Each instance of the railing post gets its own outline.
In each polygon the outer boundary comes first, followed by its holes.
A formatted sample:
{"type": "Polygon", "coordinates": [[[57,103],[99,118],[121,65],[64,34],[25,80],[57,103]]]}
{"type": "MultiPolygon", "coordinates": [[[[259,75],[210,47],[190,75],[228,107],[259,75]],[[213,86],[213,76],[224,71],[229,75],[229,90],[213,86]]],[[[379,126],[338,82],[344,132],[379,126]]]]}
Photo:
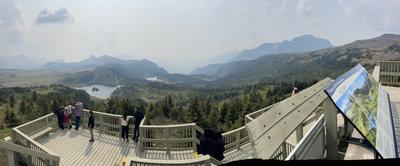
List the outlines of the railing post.
{"type": "Polygon", "coordinates": [[[139,139],[139,149],[140,151],[144,151],[144,142],[143,138],[144,136],[143,135],[147,132],[145,132],[143,127],[140,125],[139,128],[139,134],[140,132],[139,139]]]}
{"type": "Polygon", "coordinates": [[[283,142],[281,146],[282,146],[282,152],[283,160],[286,159],[286,158],[288,154],[287,153],[287,149],[286,142],[283,142]]]}
{"type": "Polygon", "coordinates": [[[103,121],[105,118],[105,116],[101,115],[98,117],[100,118],[99,121],[99,129],[100,133],[104,133],[105,129],[104,131],[103,125],[103,121]]]}
{"type": "Polygon", "coordinates": [[[336,108],[330,99],[326,99],[323,104],[325,110],[326,126],[326,130],[327,158],[329,160],[336,160],[338,156],[337,157],[338,151],[338,146],[337,127],[337,112],[336,108]]]}
{"type": "Polygon", "coordinates": [[[13,166],[15,165],[14,155],[15,154],[11,151],[6,150],[5,152],[7,156],[7,161],[8,165],[13,166]]]}
{"type": "Polygon", "coordinates": [[[171,142],[170,137],[170,131],[171,133],[170,128],[167,128],[165,135],[166,133],[166,140],[167,138],[166,142],[165,146],[166,145],[167,154],[169,158],[171,157],[170,154],[170,146],[171,142]]]}
{"type": "Polygon", "coordinates": [[[235,143],[236,149],[240,149],[240,130],[238,130],[238,132],[237,130],[235,134],[236,140],[236,145],[235,143]]]}
{"type": "Polygon", "coordinates": [[[296,135],[297,143],[299,143],[303,136],[303,125],[301,124],[297,127],[296,131],[296,135]]]}
{"type": "MultiPolygon", "coordinates": [[[[32,143],[27,140],[26,141],[26,146],[27,148],[32,149],[31,144],[32,143]]],[[[30,155],[29,154],[28,159],[29,163],[32,163],[32,156],[30,155]]]]}
{"type": "Polygon", "coordinates": [[[196,130],[195,126],[193,126],[191,127],[192,131],[193,145],[193,152],[197,152],[197,137],[196,130]]]}

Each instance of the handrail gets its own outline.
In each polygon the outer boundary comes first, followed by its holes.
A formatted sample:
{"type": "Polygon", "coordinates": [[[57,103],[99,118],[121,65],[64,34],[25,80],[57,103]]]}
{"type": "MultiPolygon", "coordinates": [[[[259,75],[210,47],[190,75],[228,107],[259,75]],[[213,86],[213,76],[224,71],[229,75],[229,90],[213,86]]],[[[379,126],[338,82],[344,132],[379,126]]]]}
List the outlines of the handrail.
{"type": "Polygon", "coordinates": [[[199,156],[201,157],[194,159],[176,160],[158,160],[142,158],[132,157],[134,158],[129,158],[134,165],[192,165],[203,164],[207,166],[210,166],[211,164],[211,158],[209,155],[199,156]]]}
{"type": "Polygon", "coordinates": [[[253,120],[263,113],[267,111],[278,104],[280,102],[273,104],[266,107],[253,112],[246,115],[245,114],[246,122],[247,123],[253,120]]]}
{"type": "Polygon", "coordinates": [[[20,131],[29,136],[41,129],[51,126],[56,124],[55,119],[55,115],[52,113],[46,115],[31,121],[20,125],[16,127],[13,128],[16,129],[20,131]],[[49,120],[53,122],[54,123],[50,123],[49,120]]]}
{"type": "Polygon", "coordinates": [[[245,126],[244,126],[237,128],[233,130],[223,133],[222,136],[226,136],[237,132],[242,130],[245,129],[245,126]]]}
{"type": "Polygon", "coordinates": [[[5,149],[6,151],[17,152],[22,154],[27,155],[34,157],[37,157],[42,159],[55,161],[58,162],[60,161],[60,157],[58,155],[50,154],[42,152],[38,152],[38,151],[27,148],[19,145],[7,142],[0,140],[0,149],[5,149]]]}
{"type": "MultiPolygon", "coordinates": [[[[13,129],[13,133],[14,132],[20,135],[25,139],[32,144],[33,144],[42,150],[42,151],[52,155],[57,155],[57,154],[53,152],[49,149],[37,142],[30,137],[25,134],[17,129],[13,129]]],[[[18,141],[18,139],[16,140],[14,140],[16,138],[13,138],[13,142],[14,141],[18,141]]]]}
{"type": "Polygon", "coordinates": [[[185,123],[187,124],[183,124],[167,125],[142,125],[142,127],[147,128],[178,128],[183,127],[194,126],[197,124],[195,123],[185,123]]]}
{"type": "Polygon", "coordinates": [[[24,127],[30,124],[34,123],[38,121],[49,117],[49,116],[53,116],[54,114],[55,113],[52,113],[48,114],[39,118],[33,120],[26,123],[20,125],[16,127],[13,128],[19,128],[24,127]]]}

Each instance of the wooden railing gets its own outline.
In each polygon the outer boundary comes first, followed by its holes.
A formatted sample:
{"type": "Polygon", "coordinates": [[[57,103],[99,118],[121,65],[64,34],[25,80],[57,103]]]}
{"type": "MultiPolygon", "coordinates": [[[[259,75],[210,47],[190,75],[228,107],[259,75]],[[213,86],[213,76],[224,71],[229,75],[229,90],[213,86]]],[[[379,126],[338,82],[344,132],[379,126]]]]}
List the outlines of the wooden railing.
{"type": "Polygon", "coordinates": [[[249,114],[245,115],[245,123],[247,123],[253,120],[270,109],[276,105],[278,103],[274,103],[276,104],[273,104],[264,108],[261,109],[253,112],[249,114]]]}
{"type": "Polygon", "coordinates": [[[168,154],[171,151],[175,151],[190,150],[197,151],[197,145],[199,142],[198,133],[204,133],[204,131],[194,123],[183,124],[175,125],[145,125],[145,117],[140,124],[140,136],[139,141],[141,145],[141,150],[165,150],[168,154]]]}
{"type": "MultiPolygon", "coordinates": [[[[121,115],[112,114],[101,112],[93,111],[93,114],[95,122],[95,129],[101,132],[106,134],[120,137],[121,133],[121,115]]],[[[84,109],[82,115],[81,119],[81,123],[80,125],[84,128],[88,127],[87,126],[89,115],[89,110],[84,109]]],[[[128,132],[134,132],[132,131],[128,130],[130,131],[128,132]]],[[[75,122],[74,118],[73,121],[75,122]]]]}
{"type": "MultiPolygon", "coordinates": [[[[12,131],[12,140],[14,144],[20,145],[24,147],[34,151],[38,153],[42,153],[47,154],[51,156],[59,156],[31,138],[32,135],[46,128],[51,127],[55,127],[56,123],[54,114],[49,114],[47,115],[32,121],[16,127],[12,131]]],[[[29,165],[36,165],[40,166],[49,165],[59,165],[59,157],[58,160],[44,160],[41,158],[30,154],[18,153],[21,155],[17,156],[29,165]]]]}
{"type": "Polygon", "coordinates": [[[285,160],[286,158],[292,151],[292,150],[296,147],[286,142],[283,142],[280,146],[275,152],[272,156],[271,159],[281,160],[285,160]]]}
{"type": "Polygon", "coordinates": [[[57,120],[56,116],[52,113],[50,114],[49,114],[34,120],[16,127],[13,129],[16,129],[20,131],[28,136],[31,136],[36,133],[41,131],[46,128],[51,127],[54,129],[58,128],[57,127],[57,120]]]}
{"type": "MultiPolygon", "coordinates": [[[[211,166],[212,161],[210,156],[208,155],[204,155],[206,156],[200,156],[199,158],[195,159],[175,160],[159,160],[140,158],[130,158],[130,165],[133,166],[156,166],[165,165],[184,166],[198,166],[202,165],[207,166],[211,166]]],[[[213,163],[213,165],[220,165],[220,163],[213,163]]]]}
{"type": "Polygon", "coordinates": [[[243,126],[239,128],[231,131],[226,132],[222,134],[224,141],[224,145],[225,149],[224,153],[227,153],[233,150],[238,149],[239,149],[244,145],[248,143],[249,143],[249,139],[247,131],[245,127],[246,126],[243,126]]]}
{"type": "Polygon", "coordinates": [[[400,61],[382,61],[380,62],[379,63],[380,70],[379,75],[379,80],[382,85],[393,86],[400,86],[400,61]]]}
{"type": "MultiPolygon", "coordinates": [[[[49,154],[45,152],[40,152],[36,150],[38,149],[33,148],[29,148],[19,145],[16,144],[3,141],[0,140],[0,149],[2,149],[5,151],[7,158],[7,164],[10,165],[23,165],[23,164],[19,163],[15,163],[15,158],[20,159],[18,158],[23,158],[22,160],[26,161],[29,161],[25,163],[26,165],[47,166],[58,166],[60,161],[60,157],[56,155],[52,154],[49,154]]],[[[18,159],[17,161],[18,162],[22,161],[18,159]]]]}
{"type": "MultiPolygon", "coordinates": [[[[197,150],[197,146],[200,142],[198,138],[200,135],[204,134],[204,130],[202,129],[194,123],[174,125],[147,125],[144,117],[140,125],[140,135],[139,142],[142,150],[165,150],[168,154],[172,151],[178,151],[191,150],[195,153],[197,150]]],[[[35,151],[54,156],[58,156],[31,138],[31,136],[49,127],[56,129],[58,128],[56,116],[52,113],[32,121],[19,126],[13,129],[13,142],[35,151]]],[[[95,122],[95,128],[101,132],[109,135],[120,136],[121,130],[120,121],[121,115],[119,115],[93,111],[95,122]]],[[[238,149],[249,143],[249,137],[245,126],[243,126],[234,130],[226,132],[222,134],[224,141],[225,153],[238,149]]],[[[23,154],[24,159],[34,165],[55,165],[59,164],[59,160],[44,160],[37,157],[31,157],[23,154]]],[[[293,146],[285,143],[283,143],[273,156],[277,159],[285,159],[285,154],[289,154],[293,146]]],[[[201,165],[207,163],[206,158],[203,157],[198,159],[179,161],[174,164],[183,163],[180,165],[201,165]]],[[[272,105],[267,107],[246,115],[246,121],[251,121],[260,115],[264,113],[275,105],[272,105]]],[[[84,110],[81,119],[81,126],[86,128],[89,115],[89,110],[84,110]]],[[[162,163],[162,160],[152,160],[152,162],[146,162],[146,158],[135,163],[140,163],[144,165],[162,163]]],[[[133,125],[131,122],[129,133],[131,136],[133,133],[133,125]]],[[[176,162],[173,160],[169,160],[165,164],[176,162]]],[[[71,122],[75,121],[74,114],[72,117],[71,122]]]]}

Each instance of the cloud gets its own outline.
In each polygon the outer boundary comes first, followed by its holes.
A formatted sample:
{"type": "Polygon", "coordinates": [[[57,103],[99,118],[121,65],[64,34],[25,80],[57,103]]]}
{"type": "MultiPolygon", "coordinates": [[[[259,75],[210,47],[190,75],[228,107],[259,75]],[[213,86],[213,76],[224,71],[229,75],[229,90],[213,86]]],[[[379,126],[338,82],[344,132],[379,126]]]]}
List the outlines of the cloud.
{"type": "Polygon", "coordinates": [[[22,5],[21,5],[19,0],[1,0],[0,3],[0,47],[4,51],[5,48],[8,48],[5,46],[17,46],[22,45],[23,41],[23,36],[25,27],[24,25],[23,16],[21,12],[22,8],[22,5]]]}
{"type": "Polygon", "coordinates": [[[343,11],[346,16],[355,18],[358,20],[362,21],[367,25],[375,30],[382,31],[398,31],[400,28],[400,15],[398,9],[400,5],[400,0],[382,0],[376,1],[372,0],[352,1],[338,0],[338,3],[343,7],[343,11]]]}
{"type": "Polygon", "coordinates": [[[318,24],[319,22],[316,15],[316,11],[317,11],[315,6],[310,2],[312,1],[304,0],[299,0],[296,6],[296,11],[298,14],[298,15],[303,22],[311,24],[318,24]]]}
{"type": "Polygon", "coordinates": [[[72,15],[69,12],[65,7],[60,8],[48,7],[49,8],[42,9],[37,17],[35,22],[38,24],[56,23],[57,24],[72,23],[73,21],[72,15]]]}

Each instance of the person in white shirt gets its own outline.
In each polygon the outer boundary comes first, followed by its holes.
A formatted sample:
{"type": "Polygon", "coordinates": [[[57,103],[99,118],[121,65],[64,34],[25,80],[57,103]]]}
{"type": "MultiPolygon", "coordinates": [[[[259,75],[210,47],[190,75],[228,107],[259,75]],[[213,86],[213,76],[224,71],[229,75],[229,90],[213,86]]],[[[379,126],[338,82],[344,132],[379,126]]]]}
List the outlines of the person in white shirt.
{"type": "Polygon", "coordinates": [[[124,141],[129,142],[128,136],[129,126],[129,116],[128,118],[127,112],[124,112],[123,116],[121,118],[121,128],[122,132],[121,132],[123,140],[124,141]]]}

